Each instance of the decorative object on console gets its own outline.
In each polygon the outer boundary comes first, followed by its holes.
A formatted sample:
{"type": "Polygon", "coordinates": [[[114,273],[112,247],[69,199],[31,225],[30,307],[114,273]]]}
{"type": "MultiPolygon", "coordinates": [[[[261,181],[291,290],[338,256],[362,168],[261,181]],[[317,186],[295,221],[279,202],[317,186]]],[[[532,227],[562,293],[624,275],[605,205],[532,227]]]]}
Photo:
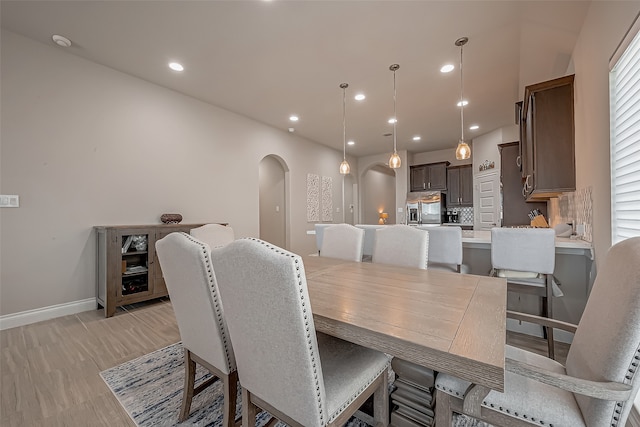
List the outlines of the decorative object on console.
{"type": "Polygon", "coordinates": [[[348,87],[348,83],[341,83],[339,87],[343,89],[343,160],[340,166],[339,170],[341,175],[346,175],[350,173],[350,166],[346,159],[346,88],[348,87]]]}
{"type": "Polygon", "coordinates": [[[393,134],[394,150],[389,160],[389,167],[393,169],[400,168],[401,164],[401,160],[397,152],[396,139],[397,141],[396,127],[397,123],[396,104],[396,72],[399,68],[399,64],[392,64],[389,68],[393,73],[393,83],[394,93],[393,97],[394,103],[394,117],[392,118],[393,122],[393,134]]]}
{"type": "Polygon", "coordinates": [[[456,160],[462,160],[469,159],[471,155],[471,150],[468,144],[464,140],[464,109],[463,86],[463,47],[468,41],[468,37],[462,37],[456,40],[455,45],[460,47],[460,100],[461,124],[461,138],[456,149],[456,160]]]}
{"type": "Polygon", "coordinates": [[[167,224],[177,224],[181,222],[183,218],[181,214],[162,214],[160,218],[161,222],[167,224]]]}
{"type": "Polygon", "coordinates": [[[389,216],[389,214],[385,212],[380,212],[379,215],[379,224],[386,224],[389,216]]]}

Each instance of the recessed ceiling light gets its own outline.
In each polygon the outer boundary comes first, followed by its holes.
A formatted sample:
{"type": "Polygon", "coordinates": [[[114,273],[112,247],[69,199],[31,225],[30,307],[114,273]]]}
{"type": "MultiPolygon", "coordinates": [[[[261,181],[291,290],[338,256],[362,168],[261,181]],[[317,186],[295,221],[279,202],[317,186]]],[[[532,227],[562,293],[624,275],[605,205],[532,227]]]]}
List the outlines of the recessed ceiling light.
{"type": "Polygon", "coordinates": [[[466,100],[461,101],[463,102],[459,102],[456,104],[459,108],[460,106],[464,106],[468,105],[468,101],[466,100]]]}
{"type": "Polygon", "coordinates": [[[175,62],[171,62],[168,64],[169,68],[170,68],[175,71],[183,71],[184,69],[184,67],[179,63],[175,62]]]}
{"type": "Polygon", "coordinates": [[[415,136],[411,139],[413,139],[413,141],[420,141],[421,139],[421,137],[419,136],[415,136]]]}
{"type": "Polygon", "coordinates": [[[72,43],[69,39],[63,36],[58,35],[54,35],[53,34],[52,39],[57,45],[64,47],[70,47],[72,43]]]}
{"type": "Polygon", "coordinates": [[[352,140],[351,140],[346,143],[349,145],[355,145],[355,142],[352,140]]]}
{"type": "Polygon", "coordinates": [[[367,97],[364,94],[360,93],[358,94],[356,94],[354,98],[356,99],[354,100],[361,101],[363,100],[367,97]]]}
{"type": "Polygon", "coordinates": [[[389,124],[392,124],[397,122],[398,121],[394,118],[390,118],[388,121],[389,124]]]}
{"type": "Polygon", "coordinates": [[[477,125],[472,125],[468,128],[471,130],[475,130],[479,129],[479,126],[477,125]]]}
{"type": "Polygon", "coordinates": [[[299,117],[295,115],[291,115],[289,118],[289,120],[295,122],[299,120],[299,117]]]}
{"type": "Polygon", "coordinates": [[[454,65],[450,64],[445,64],[447,65],[442,66],[440,70],[443,73],[448,73],[454,70],[454,65]]]}

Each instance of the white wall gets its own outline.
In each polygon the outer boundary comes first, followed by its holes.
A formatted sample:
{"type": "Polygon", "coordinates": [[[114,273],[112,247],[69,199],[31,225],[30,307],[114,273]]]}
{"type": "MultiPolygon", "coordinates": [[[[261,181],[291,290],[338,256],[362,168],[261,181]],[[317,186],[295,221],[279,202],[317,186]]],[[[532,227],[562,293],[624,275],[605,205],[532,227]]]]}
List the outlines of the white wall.
{"type": "MultiPolygon", "coordinates": [[[[395,170],[395,205],[396,219],[400,219],[404,218],[404,211],[408,189],[408,175],[409,167],[407,151],[402,150],[397,152],[401,158],[401,167],[395,170]],[[403,209],[403,213],[398,213],[399,208],[403,209]]],[[[375,155],[358,158],[357,163],[359,178],[359,182],[362,182],[365,173],[372,167],[379,165],[387,165],[389,160],[390,152],[385,154],[375,155]]],[[[362,205],[362,193],[367,190],[360,187],[359,205],[362,205]]],[[[363,222],[364,218],[361,211],[357,222],[363,222]]],[[[392,223],[390,220],[388,223],[392,223]]]]}
{"type": "Polygon", "coordinates": [[[383,166],[374,166],[365,173],[361,181],[362,195],[362,200],[361,207],[363,220],[362,224],[378,224],[380,212],[385,212],[389,214],[387,221],[388,225],[396,223],[395,204],[395,182],[396,178],[394,172],[390,168],[383,166]]]}
{"type": "MultiPolygon", "coordinates": [[[[291,223],[291,251],[304,254],[316,251],[314,237],[306,234],[314,225],[306,222],[306,174],[311,173],[332,177],[335,184],[341,182],[338,167],[342,159],[342,153],[144,81],[69,54],[56,47],[43,44],[4,30],[1,37],[1,105],[2,109],[0,191],[4,194],[20,194],[20,208],[0,210],[0,316],[95,297],[95,238],[92,227],[96,225],[159,223],[161,213],[182,213],[185,223],[210,222],[229,222],[238,236],[257,236],[259,232],[259,161],[270,153],[278,156],[290,167],[291,223]]],[[[341,206],[341,187],[334,185],[333,206],[341,206]]]]}
{"type": "Polygon", "coordinates": [[[610,136],[609,89],[609,59],[633,22],[640,9],[640,2],[592,2],[573,54],[573,63],[576,75],[574,86],[575,96],[576,183],[578,189],[592,186],[593,208],[593,238],[597,263],[601,262],[606,252],[611,245],[611,219],[610,136]]]}
{"type": "Polygon", "coordinates": [[[285,192],[285,169],[278,159],[273,156],[268,156],[260,161],[259,168],[259,238],[272,244],[283,248],[287,248],[286,237],[286,215],[285,192]]]}
{"type": "MultiPolygon", "coordinates": [[[[576,183],[578,188],[592,187],[593,207],[593,240],[597,265],[602,261],[611,244],[611,197],[610,152],[609,73],[609,60],[640,11],[640,2],[635,1],[611,3],[607,2],[592,2],[572,56],[572,61],[576,76],[574,85],[575,97],[576,183]]],[[[640,395],[636,397],[635,410],[640,412],[640,395]]]]}

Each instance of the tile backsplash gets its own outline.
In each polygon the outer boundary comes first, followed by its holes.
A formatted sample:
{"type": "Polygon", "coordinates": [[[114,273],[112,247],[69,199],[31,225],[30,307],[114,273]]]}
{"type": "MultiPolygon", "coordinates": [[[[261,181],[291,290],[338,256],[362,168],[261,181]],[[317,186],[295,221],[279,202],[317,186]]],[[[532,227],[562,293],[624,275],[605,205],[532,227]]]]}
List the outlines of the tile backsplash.
{"type": "Polygon", "coordinates": [[[458,222],[462,224],[473,224],[474,220],[474,211],[473,207],[463,207],[459,208],[451,208],[446,211],[458,212],[458,222]]]}
{"type": "Polygon", "coordinates": [[[561,223],[572,223],[575,231],[580,225],[584,225],[584,234],[579,238],[592,243],[593,227],[592,187],[587,187],[570,193],[566,193],[555,199],[551,199],[548,204],[548,210],[550,225],[554,226],[561,223]]]}

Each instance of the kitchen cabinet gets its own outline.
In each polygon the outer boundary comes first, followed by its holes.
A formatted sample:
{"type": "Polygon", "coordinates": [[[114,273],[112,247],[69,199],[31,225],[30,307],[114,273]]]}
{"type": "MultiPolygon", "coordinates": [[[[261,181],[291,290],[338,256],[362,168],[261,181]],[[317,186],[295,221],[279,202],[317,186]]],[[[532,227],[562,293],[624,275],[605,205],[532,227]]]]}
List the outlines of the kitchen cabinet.
{"type": "Polygon", "coordinates": [[[434,163],[412,166],[410,168],[410,191],[447,191],[447,167],[450,162],[438,162],[434,163]]]}
{"type": "Polygon", "coordinates": [[[575,152],[574,129],[574,103],[573,75],[572,75],[525,87],[525,97],[520,114],[520,144],[523,185],[521,193],[528,200],[546,200],[566,192],[575,190],[575,152]]]}
{"type": "Polygon", "coordinates": [[[455,166],[447,168],[447,208],[456,207],[469,207],[473,206],[473,176],[472,165],[463,165],[461,166],[455,166]]]}
{"type": "Polygon", "coordinates": [[[527,202],[522,196],[522,184],[520,166],[517,160],[519,155],[519,146],[518,142],[513,142],[499,145],[501,167],[500,168],[500,178],[501,182],[500,186],[502,195],[502,226],[511,226],[530,225],[530,220],[527,214],[534,209],[538,209],[547,219],[547,205],[546,201],[534,202],[527,202]]]}
{"type": "Polygon", "coordinates": [[[96,280],[97,303],[104,308],[105,317],[112,317],[118,306],[140,302],[169,295],[166,286],[155,250],[156,241],[173,232],[184,232],[189,233],[190,229],[198,227],[204,224],[158,224],[154,225],[124,226],[96,226],[97,257],[96,280]]]}

